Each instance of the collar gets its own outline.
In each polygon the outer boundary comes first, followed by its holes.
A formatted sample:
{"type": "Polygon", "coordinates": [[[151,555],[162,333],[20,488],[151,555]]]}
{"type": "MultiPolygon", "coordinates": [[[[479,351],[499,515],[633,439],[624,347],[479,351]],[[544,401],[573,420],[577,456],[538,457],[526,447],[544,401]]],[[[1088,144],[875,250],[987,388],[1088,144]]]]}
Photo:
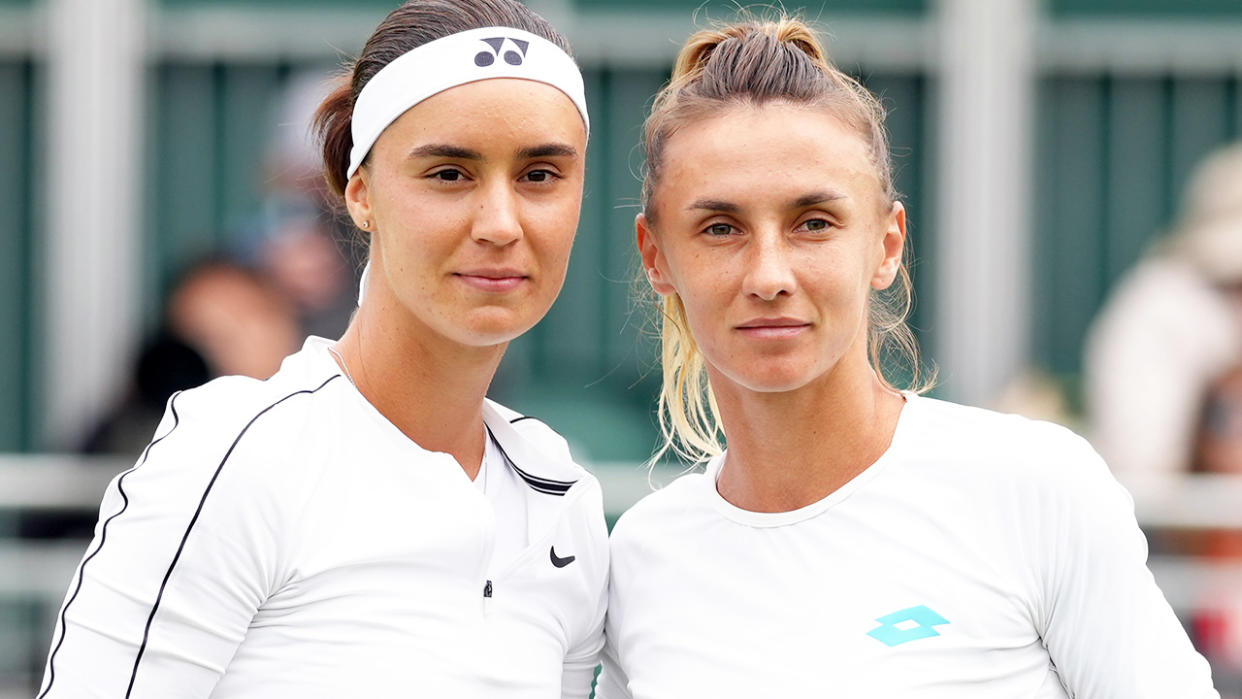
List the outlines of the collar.
{"type": "Polygon", "coordinates": [[[572,461],[566,444],[563,439],[544,424],[516,413],[490,400],[484,400],[483,417],[488,431],[495,440],[502,454],[520,478],[535,491],[548,495],[563,496],[582,477],[582,469],[572,461]]]}

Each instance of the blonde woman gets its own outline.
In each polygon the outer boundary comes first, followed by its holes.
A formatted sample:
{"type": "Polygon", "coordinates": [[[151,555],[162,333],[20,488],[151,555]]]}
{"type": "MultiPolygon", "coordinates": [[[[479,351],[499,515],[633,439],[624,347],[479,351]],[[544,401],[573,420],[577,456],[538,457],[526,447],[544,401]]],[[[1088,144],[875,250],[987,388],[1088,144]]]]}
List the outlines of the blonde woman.
{"type": "Polygon", "coordinates": [[[1126,495],[1088,444],[1061,427],[930,399],[897,387],[881,372],[880,354],[914,348],[902,319],[910,290],[905,265],[907,214],[894,192],[881,108],[872,95],[829,63],[815,34],[797,20],[748,21],[691,37],[647,122],[645,199],[636,238],[650,286],[663,298],[663,414],[669,446],[706,463],[705,473],[684,476],[627,511],[614,530],[605,669],[598,692],[601,698],[680,699],[687,697],[1118,698],[1216,697],[1207,664],[1193,648],[1145,566],[1146,546],[1126,495]]]}
{"type": "Polygon", "coordinates": [[[546,312],[562,287],[581,204],[588,126],[582,79],[562,35],[515,0],[408,0],[377,26],[345,81],[318,110],[327,177],[355,224],[371,238],[361,306],[339,341],[311,338],[267,381],[228,377],[170,398],[167,415],[135,467],[118,477],[105,494],[96,537],[69,588],[53,640],[41,697],[139,698],[586,697],[602,638],[608,560],[599,484],[571,460],[564,440],[544,425],[486,400],[485,393],[509,342],[533,326],[546,312]]]}

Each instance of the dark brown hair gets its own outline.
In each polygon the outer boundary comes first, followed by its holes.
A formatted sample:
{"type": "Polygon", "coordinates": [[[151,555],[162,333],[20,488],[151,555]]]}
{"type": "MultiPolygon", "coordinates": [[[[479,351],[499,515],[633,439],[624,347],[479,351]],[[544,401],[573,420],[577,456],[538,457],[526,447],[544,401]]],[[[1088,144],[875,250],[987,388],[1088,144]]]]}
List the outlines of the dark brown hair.
{"type": "MultiPolygon", "coordinates": [[[[785,103],[825,110],[857,133],[868,146],[879,186],[888,205],[896,201],[883,106],[864,86],[832,64],[814,30],[798,18],[783,16],[770,21],[748,16],[736,23],[701,31],[690,37],[680,52],[670,81],[657,96],[644,128],[646,168],[642,192],[643,211],[653,229],[659,230],[654,199],[665,168],[664,155],[667,142],[682,127],[737,106],[761,106],[771,103],[785,103]]],[[[723,432],[701,352],[690,331],[682,301],[675,293],[660,301],[663,380],[658,412],[665,443],[652,460],[670,450],[692,461],[703,461],[720,452],[719,435],[723,432]]],[[[872,366],[883,384],[894,388],[883,372],[882,358],[894,358],[906,364],[912,375],[908,390],[919,392],[929,389],[934,377],[922,376],[917,343],[905,321],[912,305],[912,286],[907,263],[903,260],[896,282],[887,290],[870,295],[868,347],[872,366]]]]}
{"type": "Polygon", "coordinates": [[[315,113],[312,127],[322,143],[325,177],[331,189],[342,197],[348,180],[345,175],[352,146],[351,124],[354,104],[363,87],[381,69],[400,56],[426,43],[467,30],[492,26],[501,26],[523,30],[546,39],[572,55],[568,41],[545,20],[515,0],[408,0],[389,14],[377,27],[365,44],[358,59],[345,67],[339,84],[325,99],[315,113]]]}

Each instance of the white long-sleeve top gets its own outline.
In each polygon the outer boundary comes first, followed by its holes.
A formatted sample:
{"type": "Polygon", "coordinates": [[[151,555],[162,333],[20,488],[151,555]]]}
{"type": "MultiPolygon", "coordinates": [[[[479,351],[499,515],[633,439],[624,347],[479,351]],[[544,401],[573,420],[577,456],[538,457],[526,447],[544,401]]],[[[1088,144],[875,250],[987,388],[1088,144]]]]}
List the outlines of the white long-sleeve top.
{"type": "Polygon", "coordinates": [[[685,697],[828,697],[880,699],[1216,699],[1208,665],[1192,646],[1146,566],[1146,542],[1135,521],[1132,502],[1087,443],[1061,427],[910,395],[889,449],[874,465],[821,501],[788,513],[757,513],[736,508],[721,497],[715,485],[723,459],[647,497],[621,517],[612,534],[612,573],[603,674],[596,694],[603,699],[681,699],[685,697]]]}
{"type": "Polygon", "coordinates": [[[228,377],[173,397],[155,438],[132,469],[115,478],[103,499],[96,535],[69,587],[53,637],[40,697],[181,698],[497,697],[587,697],[602,637],[608,558],[600,489],[595,479],[571,461],[565,442],[547,427],[489,402],[483,409],[488,431],[525,488],[526,548],[504,562],[492,560],[497,526],[493,505],[450,455],[423,450],[377,412],[340,373],[323,340],[312,338],[267,382],[228,377]]]}

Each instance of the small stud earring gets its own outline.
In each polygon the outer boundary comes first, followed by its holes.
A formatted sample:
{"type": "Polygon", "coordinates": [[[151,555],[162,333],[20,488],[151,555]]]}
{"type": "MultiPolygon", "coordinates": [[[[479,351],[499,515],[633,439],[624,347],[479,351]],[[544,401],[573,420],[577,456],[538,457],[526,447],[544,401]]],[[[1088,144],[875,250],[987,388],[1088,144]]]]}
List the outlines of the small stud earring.
{"type": "Polygon", "coordinates": [[[370,225],[370,224],[369,220],[364,220],[361,224],[361,228],[364,229],[369,229],[370,225]]]}

